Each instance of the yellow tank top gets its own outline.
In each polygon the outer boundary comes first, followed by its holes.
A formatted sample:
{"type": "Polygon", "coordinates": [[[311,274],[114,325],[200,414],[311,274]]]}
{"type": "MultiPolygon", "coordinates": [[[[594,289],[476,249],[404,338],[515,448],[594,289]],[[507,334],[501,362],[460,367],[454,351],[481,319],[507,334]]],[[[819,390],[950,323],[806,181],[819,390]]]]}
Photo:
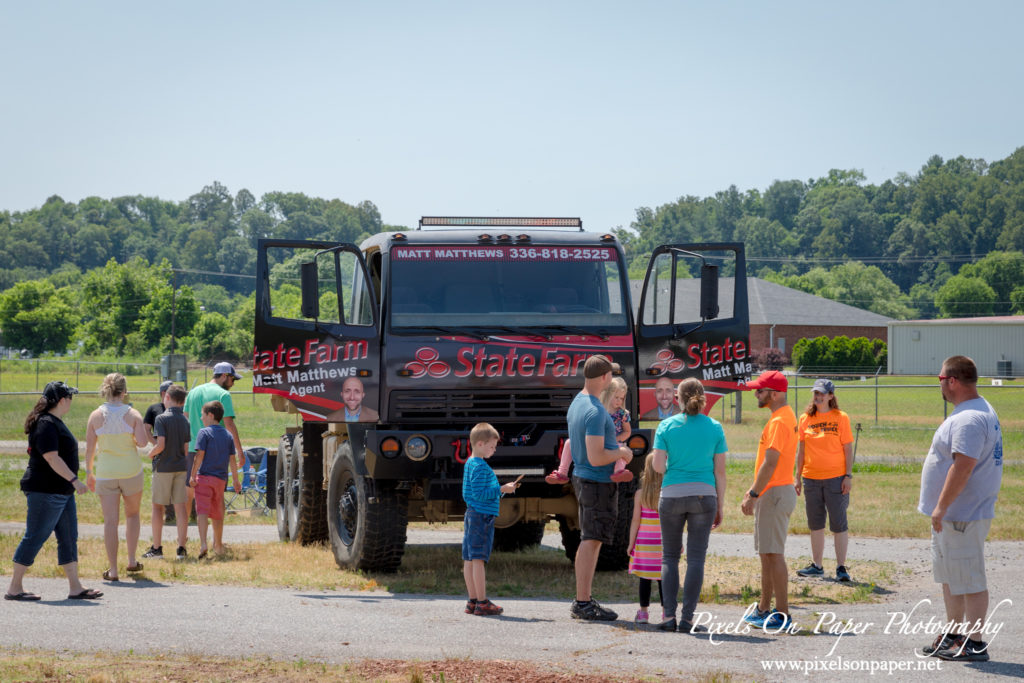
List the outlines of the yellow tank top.
{"type": "Polygon", "coordinates": [[[135,477],[143,469],[134,438],[133,431],[124,419],[130,410],[130,406],[106,403],[99,407],[105,421],[97,431],[97,445],[94,469],[95,477],[99,479],[119,479],[135,477]]]}

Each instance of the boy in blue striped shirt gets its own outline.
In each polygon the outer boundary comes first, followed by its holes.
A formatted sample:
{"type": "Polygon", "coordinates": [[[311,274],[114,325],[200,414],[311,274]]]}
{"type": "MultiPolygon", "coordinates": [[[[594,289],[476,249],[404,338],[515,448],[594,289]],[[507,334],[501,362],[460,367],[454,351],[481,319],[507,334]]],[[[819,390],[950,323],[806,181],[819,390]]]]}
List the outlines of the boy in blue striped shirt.
{"type": "Polygon", "coordinates": [[[497,447],[500,436],[496,429],[488,423],[479,423],[470,431],[471,456],[464,466],[462,492],[466,507],[462,553],[464,564],[464,574],[469,598],[464,613],[482,616],[500,615],[503,610],[487,598],[486,585],[486,563],[489,559],[494,537],[494,523],[500,509],[500,497],[506,493],[513,494],[519,485],[517,481],[500,485],[494,472],[485,460],[493,455],[497,447]]]}

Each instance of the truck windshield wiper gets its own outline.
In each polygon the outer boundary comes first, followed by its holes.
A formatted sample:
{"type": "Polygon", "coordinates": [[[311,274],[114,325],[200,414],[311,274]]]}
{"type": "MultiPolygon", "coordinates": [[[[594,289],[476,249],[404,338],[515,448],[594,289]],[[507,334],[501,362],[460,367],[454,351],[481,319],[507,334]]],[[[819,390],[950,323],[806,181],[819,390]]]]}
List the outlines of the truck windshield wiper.
{"type": "Polygon", "coordinates": [[[436,326],[424,326],[422,329],[437,331],[449,335],[457,335],[474,337],[482,341],[488,341],[489,337],[483,334],[469,330],[457,328],[436,326]]]}
{"type": "Polygon", "coordinates": [[[525,335],[537,337],[550,342],[551,338],[549,335],[523,328],[515,328],[503,326],[494,326],[492,329],[500,330],[515,335],[525,335]]]}
{"type": "Polygon", "coordinates": [[[595,336],[603,341],[607,341],[609,337],[605,331],[595,332],[580,328],[562,325],[546,325],[542,328],[565,332],[570,334],[574,334],[582,336],[595,336]]]}

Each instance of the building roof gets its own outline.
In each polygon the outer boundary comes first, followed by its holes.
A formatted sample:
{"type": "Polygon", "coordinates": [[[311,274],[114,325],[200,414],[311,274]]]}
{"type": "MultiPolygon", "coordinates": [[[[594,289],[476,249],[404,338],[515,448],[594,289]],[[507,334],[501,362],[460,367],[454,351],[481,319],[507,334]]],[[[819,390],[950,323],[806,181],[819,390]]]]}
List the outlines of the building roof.
{"type": "Polygon", "coordinates": [[[986,324],[1002,324],[1017,325],[1024,324],[1024,315],[1019,315],[1015,316],[991,316],[956,318],[930,319],[896,321],[892,321],[893,324],[906,325],[952,325],[967,324],[971,325],[986,324]]]}
{"type": "MultiPolygon", "coordinates": [[[[836,327],[886,327],[892,318],[787,287],[758,278],[747,277],[750,325],[806,325],[836,327]]],[[[680,294],[699,298],[700,278],[677,281],[680,294]]],[[[734,278],[722,277],[719,281],[719,302],[731,302],[734,290],[734,278]]],[[[631,281],[633,304],[638,307],[643,284],[642,281],[631,281]]],[[[721,316],[730,315],[731,305],[721,305],[721,316]]]]}

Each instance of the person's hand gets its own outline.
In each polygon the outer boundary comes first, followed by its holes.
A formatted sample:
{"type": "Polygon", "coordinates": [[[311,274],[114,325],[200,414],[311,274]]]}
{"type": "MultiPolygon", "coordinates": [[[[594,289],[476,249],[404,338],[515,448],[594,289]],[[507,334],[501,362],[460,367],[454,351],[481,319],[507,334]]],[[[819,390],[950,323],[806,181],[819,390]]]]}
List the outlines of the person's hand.
{"type": "Polygon", "coordinates": [[[741,506],[741,510],[744,515],[749,516],[754,515],[754,508],[758,499],[750,497],[749,490],[744,496],[741,506]]]}
{"type": "Polygon", "coordinates": [[[84,494],[89,491],[89,487],[83,482],[79,479],[74,479],[73,486],[77,494],[84,494]]]}
{"type": "Polygon", "coordinates": [[[93,473],[88,473],[86,483],[87,487],[90,491],[95,492],[95,477],[93,473]]]}
{"type": "Polygon", "coordinates": [[[712,530],[713,530],[721,526],[723,519],[723,509],[720,505],[716,510],[716,511],[712,526],[712,530]]]}
{"type": "Polygon", "coordinates": [[[193,475],[190,480],[190,486],[191,488],[195,488],[197,484],[197,476],[193,475]]]}
{"type": "Polygon", "coordinates": [[[239,479],[236,475],[233,478],[233,483],[234,489],[236,492],[241,491],[241,488],[239,479]]]}
{"type": "Polygon", "coordinates": [[[942,521],[946,513],[946,510],[938,507],[935,507],[931,516],[931,525],[933,530],[937,532],[941,532],[943,528],[942,521]]]}
{"type": "Polygon", "coordinates": [[[841,484],[841,492],[843,495],[847,495],[851,492],[852,488],[852,477],[844,477],[841,484]]]}
{"type": "Polygon", "coordinates": [[[794,482],[794,486],[796,494],[798,497],[801,495],[802,489],[802,481],[798,480],[794,482]]]}
{"type": "Polygon", "coordinates": [[[627,464],[632,461],[633,457],[633,450],[623,445],[619,446],[619,447],[620,456],[625,462],[627,464]]]}

